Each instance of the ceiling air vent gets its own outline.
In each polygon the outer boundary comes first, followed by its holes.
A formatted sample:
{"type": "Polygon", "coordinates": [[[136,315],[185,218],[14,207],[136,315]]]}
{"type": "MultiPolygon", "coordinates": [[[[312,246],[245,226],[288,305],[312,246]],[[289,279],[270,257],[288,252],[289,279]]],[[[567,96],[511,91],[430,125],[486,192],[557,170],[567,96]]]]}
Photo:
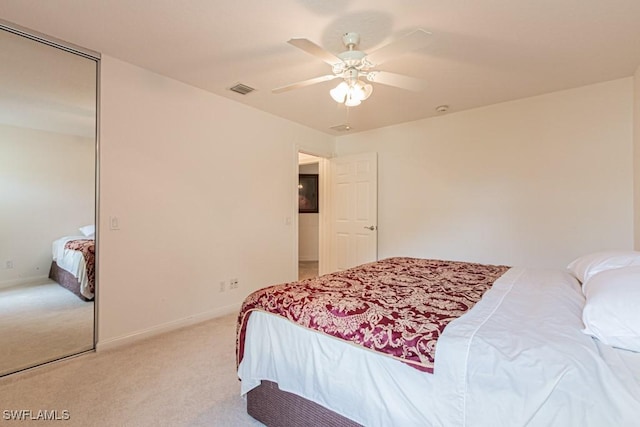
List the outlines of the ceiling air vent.
{"type": "Polygon", "coordinates": [[[229,90],[233,91],[242,95],[245,95],[255,90],[255,89],[246,85],[239,83],[229,88],[229,90]]]}
{"type": "Polygon", "coordinates": [[[349,131],[352,129],[350,125],[346,124],[341,124],[343,125],[338,125],[330,127],[330,129],[340,132],[344,132],[349,131]]]}

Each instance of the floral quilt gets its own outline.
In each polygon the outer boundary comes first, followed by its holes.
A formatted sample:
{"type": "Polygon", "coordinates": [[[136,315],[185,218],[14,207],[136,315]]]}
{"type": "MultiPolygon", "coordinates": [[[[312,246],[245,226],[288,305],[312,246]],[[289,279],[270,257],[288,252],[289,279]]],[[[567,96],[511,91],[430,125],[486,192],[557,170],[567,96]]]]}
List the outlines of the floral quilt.
{"type": "Polygon", "coordinates": [[[91,294],[95,294],[95,240],[91,239],[80,239],[76,240],[69,240],[63,248],[82,252],[84,258],[87,271],[87,287],[91,294]]]}
{"type": "Polygon", "coordinates": [[[366,348],[397,359],[421,371],[433,373],[436,343],[448,323],[471,309],[499,277],[507,271],[510,267],[463,262],[398,257],[383,260],[315,278],[263,288],[251,294],[245,299],[238,318],[237,339],[237,363],[242,360],[247,321],[252,311],[260,310],[281,316],[299,325],[366,348]]]}

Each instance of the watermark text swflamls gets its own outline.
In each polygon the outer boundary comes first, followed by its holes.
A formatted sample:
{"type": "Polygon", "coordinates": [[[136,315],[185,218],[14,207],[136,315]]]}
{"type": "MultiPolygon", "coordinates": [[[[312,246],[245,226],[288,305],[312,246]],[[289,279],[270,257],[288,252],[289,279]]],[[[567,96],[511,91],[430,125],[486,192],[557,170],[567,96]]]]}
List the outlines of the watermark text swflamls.
{"type": "Polygon", "coordinates": [[[19,421],[29,420],[34,421],[65,421],[70,419],[70,412],[67,410],[39,410],[35,411],[28,409],[21,409],[17,410],[3,410],[2,415],[3,420],[12,421],[10,420],[19,421]]]}

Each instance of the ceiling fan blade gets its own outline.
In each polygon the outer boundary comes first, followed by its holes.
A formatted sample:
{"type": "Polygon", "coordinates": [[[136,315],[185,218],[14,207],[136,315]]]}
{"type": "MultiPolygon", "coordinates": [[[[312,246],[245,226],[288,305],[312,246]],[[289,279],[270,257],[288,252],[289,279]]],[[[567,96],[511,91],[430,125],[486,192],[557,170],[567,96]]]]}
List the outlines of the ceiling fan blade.
{"type": "Polygon", "coordinates": [[[426,90],[428,86],[426,81],[416,78],[394,73],[383,71],[373,71],[366,74],[366,79],[373,82],[397,87],[413,91],[422,91],[426,90]]]}
{"type": "Polygon", "coordinates": [[[284,86],[272,89],[272,93],[279,93],[319,83],[332,80],[336,78],[340,78],[342,76],[330,75],[322,76],[306,80],[294,83],[284,86]]]}
{"type": "Polygon", "coordinates": [[[406,52],[424,47],[429,41],[429,36],[433,33],[420,29],[418,29],[401,38],[394,41],[368,54],[367,58],[372,64],[377,65],[381,64],[391,58],[406,52]]]}
{"type": "Polygon", "coordinates": [[[339,58],[316,44],[307,39],[301,38],[293,38],[288,41],[288,43],[318,58],[331,65],[342,62],[339,58]]]}

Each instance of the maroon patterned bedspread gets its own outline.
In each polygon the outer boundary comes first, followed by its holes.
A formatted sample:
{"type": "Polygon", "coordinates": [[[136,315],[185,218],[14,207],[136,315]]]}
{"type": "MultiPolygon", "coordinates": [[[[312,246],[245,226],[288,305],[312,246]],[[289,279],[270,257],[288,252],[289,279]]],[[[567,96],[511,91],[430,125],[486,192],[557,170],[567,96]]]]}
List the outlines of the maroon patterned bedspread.
{"type": "Polygon", "coordinates": [[[436,342],[448,323],[472,308],[499,277],[510,267],[461,262],[407,258],[390,258],[343,271],[311,279],[268,287],[254,292],[245,299],[238,318],[236,350],[238,364],[242,361],[247,321],[251,312],[258,310],[280,315],[302,326],[367,348],[400,360],[421,371],[433,373],[436,342]]]}
{"type": "Polygon", "coordinates": [[[95,240],[91,239],[80,239],[76,240],[71,240],[65,243],[65,249],[80,251],[83,255],[87,271],[88,290],[93,294],[95,293],[95,240]]]}

